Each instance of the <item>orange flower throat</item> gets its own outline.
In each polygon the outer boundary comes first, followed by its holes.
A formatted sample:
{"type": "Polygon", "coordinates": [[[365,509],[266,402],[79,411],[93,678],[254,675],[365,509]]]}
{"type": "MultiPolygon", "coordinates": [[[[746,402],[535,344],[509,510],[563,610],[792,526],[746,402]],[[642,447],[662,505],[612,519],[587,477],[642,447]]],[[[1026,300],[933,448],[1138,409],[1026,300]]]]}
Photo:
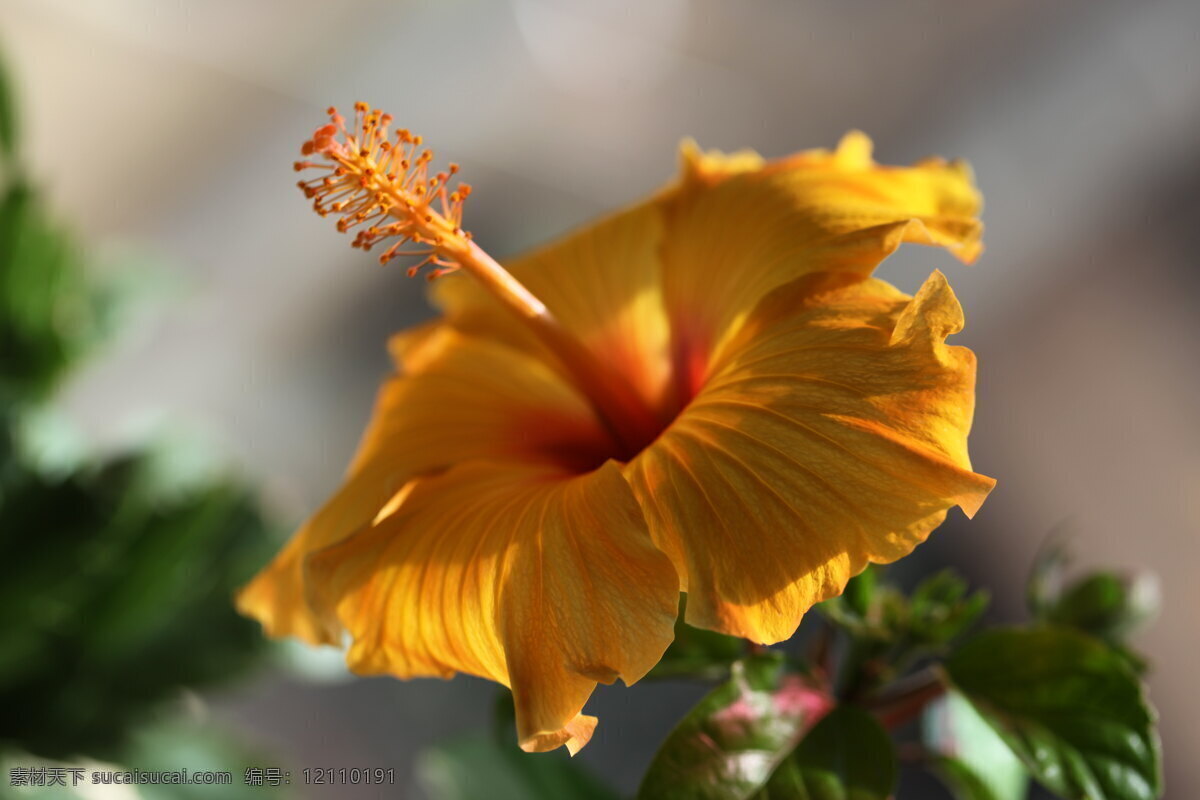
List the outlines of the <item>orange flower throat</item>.
{"type": "Polygon", "coordinates": [[[300,151],[305,156],[322,156],[324,161],[302,160],[294,163],[296,171],[315,169],[325,174],[298,184],[319,215],[339,214],[338,230],[344,233],[359,227],[352,246],[368,250],[384,240],[393,242],[378,258],[383,265],[402,254],[422,259],[407,270],[411,278],[427,265],[435,266],[427,275],[432,280],[462,268],[482,283],[502,304],[519,317],[548,348],[577,388],[586,396],[617,446],[615,456],[626,461],[657,437],[663,424],[619,372],[564,328],[545,305],[473,241],[471,234],[461,227],[462,207],[471,190],[465,183],[452,190],[447,185],[459,168],[452,163],[447,171],[429,174],[433,152],[422,148],[423,139],[403,128],[388,136],[393,117],[359,101],[351,128],[333,106],[327,110],[332,122],[316,130],[300,151]]]}

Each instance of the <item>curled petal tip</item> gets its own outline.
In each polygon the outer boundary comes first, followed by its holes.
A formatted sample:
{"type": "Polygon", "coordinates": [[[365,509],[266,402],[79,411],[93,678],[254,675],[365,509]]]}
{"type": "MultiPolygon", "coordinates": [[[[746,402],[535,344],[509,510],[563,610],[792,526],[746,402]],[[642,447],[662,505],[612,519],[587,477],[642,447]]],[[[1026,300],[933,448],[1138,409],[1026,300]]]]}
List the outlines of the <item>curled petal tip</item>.
{"type": "Polygon", "coordinates": [[[873,158],[873,142],[868,135],[858,129],[852,129],[845,134],[839,142],[836,151],[836,158],[843,166],[863,169],[871,167],[874,163],[873,158]]]}

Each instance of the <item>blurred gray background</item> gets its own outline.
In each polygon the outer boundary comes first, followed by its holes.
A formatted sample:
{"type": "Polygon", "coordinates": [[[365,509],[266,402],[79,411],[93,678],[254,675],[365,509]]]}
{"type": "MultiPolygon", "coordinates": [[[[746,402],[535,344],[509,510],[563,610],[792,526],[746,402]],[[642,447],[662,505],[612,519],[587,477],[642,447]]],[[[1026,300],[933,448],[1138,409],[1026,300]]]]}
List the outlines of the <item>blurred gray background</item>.
{"type": "MultiPolygon", "coordinates": [[[[1045,534],[1065,522],[1083,565],[1147,566],[1164,578],[1165,612],[1140,642],[1156,664],[1150,686],[1162,717],[1170,798],[1200,797],[1199,581],[1200,557],[1200,314],[1195,249],[1200,243],[1200,3],[1096,0],[945,2],[662,0],[443,0],[436,2],[165,0],[0,0],[0,42],[19,90],[32,159],[58,210],[92,240],[164,262],[180,290],[168,313],[147,317],[70,387],[64,410],[94,443],[115,447],[164,421],[190,428],[260,482],[283,515],[298,520],[335,488],[387,366],[385,335],[428,315],[423,285],[375,265],[306,208],[289,165],[328,104],[369,100],[421,133],[475,185],[466,224],[491,253],[510,254],[643,195],[673,175],[677,141],[689,134],[709,148],[753,147],[769,157],[835,142],[848,127],[874,137],[880,162],[904,163],[932,153],[969,158],[986,197],[987,253],[970,268],[932,250],[910,247],[884,265],[879,275],[912,292],[933,267],[944,269],[967,310],[967,330],[957,338],[980,356],[979,399],[972,453],[977,468],[1000,482],[974,523],[953,519],[919,551],[928,564],[950,561],[996,590],[999,617],[1017,616],[1026,569],[1045,534]]],[[[407,797],[413,754],[422,744],[481,725],[491,712],[493,690],[481,681],[346,680],[326,665],[324,682],[272,674],[213,701],[214,713],[268,743],[294,766],[397,766],[407,797]]],[[[599,692],[600,728],[582,757],[631,789],[666,730],[697,694],[692,686],[637,687],[599,692]]]]}

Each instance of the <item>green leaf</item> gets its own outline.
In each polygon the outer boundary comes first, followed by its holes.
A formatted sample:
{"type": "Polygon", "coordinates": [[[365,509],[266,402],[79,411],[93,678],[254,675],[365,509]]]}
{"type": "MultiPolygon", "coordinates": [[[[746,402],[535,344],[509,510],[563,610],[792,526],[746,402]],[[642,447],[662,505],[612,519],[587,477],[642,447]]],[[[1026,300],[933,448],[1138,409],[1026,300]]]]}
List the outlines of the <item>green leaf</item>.
{"type": "Polygon", "coordinates": [[[1129,575],[1100,571],[1085,576],[1068,586],[1057,600],[1046,611],[1045,618],[1051,622],[1076,628],[1114,643],[1120,642],[1130,633],[1157,614],[1160,602],[1160,593],[1158,579],[1152,573],[1140,572],[1129,575]]]}
{"type": "Polygon", "coordinates": [[[0,755],[0,780],[10,781],[10,770],[17,768],[85,768],[77,785],[69,772],[64,775],[65,787],[22,787],[11,792],[14,796],[36,800],[87,800],[101,796],[136,798],[140,800],[278,800],[295,797],[297,785],[302,785],[302,774],[293,767],[285,767],[278,756],[254,747],[247,747],[234,732],[220,727],[193,708],[191,713],[172,713],[139,728],[118,760],[112,762],[88,763],[77,757],[69,757],[62,761],[48,761],[17,750],[10,750],[0,755]],[[227,773],[228,783],[162,783],[138,785],[127,793],[113,786],[91,783],[91,772],[123,772],[132,770],[175,773],[185,770],[194,778],[199,772],[227,773]],[[278,780],[265,781],[263,785],[247,785],[244,778],[247,765],[278,768],[278,780]]]}
{"type": "Polygon", "coordinates": [[[951,692],[928,706],[922,720],[923,738],[927,747],[935,757],[931,766],[960,800],[1023,800],[1027,796],[1029,779],[1027,771],[1005,742],[964,697],[956,692],[951,692]]]}
{"type": "Polygon", "coordinates": [[[0,166],[3,166],[2,160],[10,161],[15,157],[17,149],[18,131],[14,94],[5,63],[0,59],[0,166]]]}
{"type": "Polygon", "coordinates": [[[559,800],[564,797],[573,800],[616,800],[616,795],[577,761],[571,759],[564,753],[527,754],[518,749],[514,743],[501,743],[488,736],[474,736],[423,751],[418,755],[415,766],[417,781],[431,800],[559,800]]]}
{"type": "Polygon", "coordinates": [[[1028,789],[1028,779],[1021,785],[1018,794],[999,794],[994,783],[987,778],[987,774],[957,759],[949,757],[932,757],[929,766],[930,770],[939,776],[956,800],[1016,800],[1026,800],[1028,789]]]}
{"type": "Polygon", "coordinates": [[[166,496],[149,461],[133,457],[57,479],[18,470],[0,488],[0,708],[5,708],[0,738],[47,757],[118,757],[131,730],[182,688],[217,684],[244,670],[263,652],[264,643],[257,625],[234,612],[231,599],[235,590],[266,557],[270,545],[263,519],[246,491],[232,484],[213,484],[166,496]]]}
{"type": "Polygon", "coordinates": [[[684,622],[686,610],[686,594],[681,594],[679,611],[676,621],[673,641],[658,663],[646,677],[662,679],[681,677],[707,679],[716,679],[724,677],[732,664],[744,654],[746,646],[745,640],[711,631],[692,627],[684,622]]]}
{"type": "Polygon", "coordinates": [[[878,582],[878,568],[873,565],[868,565],[865,570],[849,580],[842,595],[845,599],[850,609],[860,617],[865,617],[869,614],[878,582]]]}
{"type": "Polygon", "coordinates": [[[137,730],[121,762],[123,766],[149,771],[173,772],[185,767],[193,774],[199,771],[228,772],[233,780],[225,785],[184,784],[139,785],[137,794],[144,800],[274,800],[297,796],[296,788],[304,782],[298,767],[284,765],[282,759],[255,746],[247,746],[234,733],[200,717],[183,715],[158,720],[137,730]],[[263,785],[247,785],[244,778],[248,766],[279,769],[280,773],[265,781],[263,785]]]}
{"type": "Polygon", "coordinates": [[[80,253],[69,235],[49,219],[32,187],[17,180],[0,196],[0,364],[0,407],[44,399],[60,377],[93,340],[99,326],[98,299],[84,273],[80,253]]]}
{"type": "Polygon", "coordinates": [[[1122,655],[1089,636],[1067,628],[1046,627],[1033,629],[1000,629],[976,636],[945,662],[948,675],[1040,782],[1063,797],[1091,800],[1152,800],[1161,792],[1161,758],[1153,711],[1146,700],[1142,685],[1122,655]]]}
{"type": "Polygon", "coordinates": [[[826,618],[849,635],[850,645],[842,660],[838,681],[838,697],[853,702],[880,690],[883,686],[908,672],[923,660],[942,655],[953,641],[978,620],[989,602],[985,592],[970,593],[964,580],[947,570],[926,579],[908,597],[892,585],[875,585],[874,571],[863,573],[856,580],[869,576],[861,588],[818,605],[826,618]]]}
{"type": "Polygon", "coordinates": [[[842,596],[826,601],[818,606],[826,617],[858,639],[876,643],[880,656],[884,651],[882,645],[894,645],[898,651],[891,653],[891,661],[918,657],[951,641],[976,622],[988,605],[988,595],[984,592],[969,593],[967,583],[948,569],[925,580],[907,597],[893,586],[876,584],[876,571],[870,570],[853,579],[842,596]]]}
{"type": "Polygon", "coordinates": [[[1044,621],[1048,610],[1057,600],[1061,592],[1063,580],[1063,574],[1071,558],[1068,549],[1062,538],[1052,538],[1044,544],[1035,559],[1027,586],[1027,602],[1030,612],[1037,621],[1044,621]]]}
{"type": "Polygon", "coordinates": [[[889,603],[897,593],[890,587],[879,587],[879,568],[870,564],[862,573],[850,579],[842,594],[818,604],[815,608],[833,624],[860,638],[883,639],[890,638],[891,634],[886,625],[881,625],[881,606],[889,603]]]}
{"type": "Polygon", "coordinates": [[[875,718],[864,710],[851,706],[841,706],[831,712],[818,723],[771,778],[765,789],[756,796],[756,800],[885,800],[892,796],[898,777],[896,756],[890,737],[875,718]]]}
{"type": "Polygon", "coordinates": [[[642,800],[743,800],[758,791],[818,714],[829,705],[827,696],[795,675],[782,675],[782,659],[777,653],[750,657],[734,664],[730,680],[713,691],[689,712],[665,741],[648,770],[637,796],[642,800]]]}
{"type": "Polygon", "coordinates": [[[983,591],[968,593],[968,585],[963,579],[948,569],[928,578],[918,585],[911,595],[909,609],[909,635],[912,640],[925,646],[935,646],[947,643],[959,636],[975,623],[986,609],[989,601],[987,593],[983,591]]]}

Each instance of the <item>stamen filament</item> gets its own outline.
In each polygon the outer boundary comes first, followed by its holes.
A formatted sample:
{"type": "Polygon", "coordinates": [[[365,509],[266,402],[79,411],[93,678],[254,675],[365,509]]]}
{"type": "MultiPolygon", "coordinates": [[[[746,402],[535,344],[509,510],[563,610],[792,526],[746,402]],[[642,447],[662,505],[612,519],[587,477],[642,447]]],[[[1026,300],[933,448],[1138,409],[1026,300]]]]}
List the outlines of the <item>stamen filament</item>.
{"type": "Polygon", "coordinates": [[[323,155],[326,162],[299,161],[295,170],[322,169],[325,175],[299,184],[319,215],[340,214],[338,229],[343,232],[363,225],[352,245],[367,250],[384,239],[396,240],[379,258],[384,264],[401,255],[419,256],[422,260],[407,270],[413,277],[427,264],[435,265],[427,277],[431,280],[462,268],[467,271],[524,322],[557,359],[568,376],[584,394],[619,447],[623,458],[630,458],[656,436],[662,424],[625,378],[572,335],[540,300],[472,240],[471,234],[461,228],[462,206],[471,189],[463,183],[450,192],[447,183],[458,170],[457,164],[430,177],[428,171],[433,152],[420,149],[424,140],[406,130],[397,131],[393,145],[386,131],[393,118],[358,102],[353,127],[348,130],[343,117],[330,107],[331,124],[318,129],[302,149],[304,156],[323,155]]]}
{"type": "Polygon", "coordinates": [[[470,240],[468,253],[456,257],[459,265],[479,280],[514,312],[519,315],[555,356],[576,385],[590,401],[601,420],[620,446],[625,459],[630,458],[653,440],[662,427],[655,415],[629,384],[626,379],[567,331],[546,306],[474,242],[470,240]]]}

